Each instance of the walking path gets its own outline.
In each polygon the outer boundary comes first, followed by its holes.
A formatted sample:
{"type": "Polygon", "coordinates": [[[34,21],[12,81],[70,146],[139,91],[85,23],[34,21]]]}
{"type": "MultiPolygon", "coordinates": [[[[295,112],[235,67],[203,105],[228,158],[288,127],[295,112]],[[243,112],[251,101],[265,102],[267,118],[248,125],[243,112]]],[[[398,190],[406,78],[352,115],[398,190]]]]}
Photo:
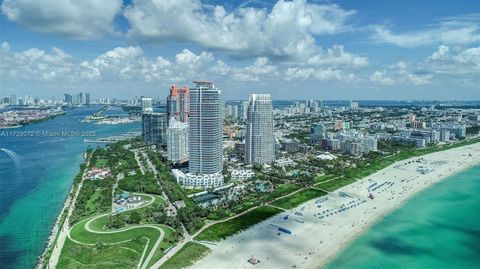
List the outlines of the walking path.
{"type": "MultiPolygon", "coordinates": [[[[198,242],[193,238],[195,237],[209,227],[216,224],[225,222],[234,219],[243,215],[262,206],[270,206],[285,211],[285,209],[278,207],[272,205],[273,202],[293,195],[308,188],[313,188],[313,187],[336,179],[339,177],[334,177],[334,178],[313,184],[312,186],[308,186],[304,187],[292,192],[276,198],[271,201],[267,203],[258,205],[248,209],[242,212],[224,219],[220,220],[213,221],[208,223],[199,230],[194,234],[185,238],[184,240],[174,247],[153,265],[151,268],[158,268],[166,262],[170,258],[176,254],[183,246],[189,242],[194,242],[192,241],[198,242]]],[[[198,243],[205,244],[206,240],[198,243]]]]}
{"type": "Polygon", "coordinates": [[[267,204],[267,206],[278,209],[282,211],[287,211],[287,209],[277,206],[271,204],[267,204]]]}
{"type": "MultiPolygon", "coordinates": [[[[165,233],[162,228],[152,224],[143,224],[132,226],[116,230],[96,230],[91,227],[91,223],[98,219],[112,214],[110,213],[104,213],[106,214],[101,214],[94,217],[85,222],[83,221],[78,223],[71,227],[68,233],[68,239],[78,244],[89,245],[95,245],[91,243],[81,242],[77,239],[71,238],[71,231],[78,225],[84,225],[84,228],[87,232],[99,234],[110,234],[119,233],[127,231],[134,229],[143,228],[151,228],[159,231],[160,235],[154,244],[151,250],[148,254],[144,261],[143,259],[151,241],[147,237],[147,243],[137,268],[141,269],[145,269],[148,265],[153,257],[165,235],[165,233]]],[[[146,194],[140,194],[151,198],[148,202],[136,208],[127,209],[121,213],[140,209],[147,206],[151,205],[155,201],[156,197],[152,195],[146,194]]],[[[117,244],[133,240],[131,239],[112,243],[104,243],[107,245],[117,244]]]]}
{"type": "MultiPolygon", "coordinates": [[[[82,179],[78,186],[73,199],[68,206],[69,207],[68,212],[61,229],[59,233],[58,238],[49,260],[47,267],[47,269],[52,269],[56,268],[61,252],[68,234],[69,234],[69,221],[75,207],[76,201],[84,182],[87,169],[85,169],[82,175],[82,179]]],[[[89,167],[90,160],[90,156],[87,156],[87,162],[86,167],[89,167]]]]}
{"type": "Polygon", "coordinates": [[[321,191],[328,193],[330,193],[330,191],[327,191],[323,189],[316,187],[311,187],[311,189],[313,189],[321,191]]]}
{"type": "Polygon", "coordinates": [[[138,150],[130,150],[134,153],[134,157],[137,162],[138,165],[141,171],[142,175],[145,175],[145,169],[143,165],[140,160],[140,158],[138,154],[138,150]]]}

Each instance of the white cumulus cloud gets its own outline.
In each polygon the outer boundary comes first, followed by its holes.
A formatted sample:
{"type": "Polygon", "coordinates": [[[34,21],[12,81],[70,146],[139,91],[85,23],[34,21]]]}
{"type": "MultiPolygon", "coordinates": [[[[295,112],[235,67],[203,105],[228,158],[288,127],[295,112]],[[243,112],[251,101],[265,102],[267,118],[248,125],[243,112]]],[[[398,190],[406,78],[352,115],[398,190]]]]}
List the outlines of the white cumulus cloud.
{"type": "Polygon", "coordinates": [[[370,80],[373,82],[378,83],[384,85],[392,85],[395,83],[394,79],[386,76],[384,71],[376,71],[370,76],[370,80]]]}
{"type": "Polygon", "coordinates": [[[72,79],[71,74],[75,66],[72,56],[62,51],[61,49],[54,47],[50,53],[36,48],[31,48],[21,52],[11,52],[9,43],[3,42],[0,52],[0,78],[11,80],[16,80],[20,81],[25,80],[41,80],[50,81],[55,79],[64,80],[72,79]]]}
{"type": "Polygon", "coordinates": [[[131,26],[128,35],[132,40],[152,42],[162,42],[171,41],[195,43],[206,49],[218,49],[236,57],[265,57],[282,60],[305,59],[317,52],[319,48],[314,37],[319,35],[332,34],[348,30],[348,21],[356,12],[352,10],[345,10],[336,5],[323,5],[312,3],[308,3],[304,0],[285,1],[279,0],[268,14],[266,9],[245,8],[241,7],[229,12],[219,5],[213,7],[202,3],[198,0],[136,0],[124,13],[131,26]]]}
{"type": "Polygon", "coordinates": [[[1,12],[5,15],[8,20],[12,21],[38,32],[53,33],[62,35],[77,39],[93,39],[98,38],[105,34],[111,34],[115,32],[113,24],[115,16],[120,13],[122,5],[122,1],[118,0],[98,1],[100,0],[81,0],[77,1],[73,0],[4,0],[1,6],[1,12]]]}
{"type": "Polygon", "coordinates": [[[426,29],[396,33],[386,26],[379,26],[381,25],[372,26],[373,30],[373,40],[382,43],[387,43],[403,47],[413,47],[436,44],[466,45],[480,42],[480,20],[478,19],[480,14],[476,14],[477,18],[472,20],[472,16],[467,16],[464,18],[457,18],[447,19],[442,21],[436,25],[426,29]]]}
{"type": "Polygon", "coordinates": [[[346,52],[343,45],[335,45],[331,48],[327,49],[326,53],[321,53],[314,56],[310,58],[307,62],[312,65],[322,65],[337,66],[341,66],[360,67],[368,65],[368,58],[359,56],[346,52]]]}

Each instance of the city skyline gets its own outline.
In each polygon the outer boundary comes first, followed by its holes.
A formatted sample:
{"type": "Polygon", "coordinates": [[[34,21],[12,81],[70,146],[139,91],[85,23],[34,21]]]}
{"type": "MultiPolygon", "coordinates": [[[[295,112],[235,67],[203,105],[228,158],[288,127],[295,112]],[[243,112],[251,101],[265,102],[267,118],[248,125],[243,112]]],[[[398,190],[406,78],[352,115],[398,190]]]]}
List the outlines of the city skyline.
{"type": "Polygon", "coordinates": [[[0,21],[2,27],[0,77],[2,84],[1,96],[33,94],[42,97],[59,96],[73,88],[91,92],[92,96],[104,95],[127,99],[133,90],[139,96],[165,96],[172,84],[183,86],[198,78],[211,78],[223,90],[225,99],[239,99],[251,92],[265,93],[274,92],[276,100],[297,99],[291,88],[303,89],[303,99],[410,100],[418,99],[453,100],[478,99],[480,60],[479,5],[473,1],[454,3],[443,1],[434,5],[429,2],[337,1],[326,2],[308,1],[234,1],[226,3],[219,1],[162,1],[156,5],[149,1],[128,1],[88,2],[67,4],[45,1],[32,1],[28,4],[23,1],[6,0],[2,2],[0,21]],[[73,12],[79,16],[67,16],[73,12]],[[190,19],[181,21],[182,16],[190,19]]]}
{"type": "Polygon", "coordinates": [[[471,246],[478,246],[480,225],[477,214],[480,199],[480,0],[107,0],[0,0],[0,215],[1,269],[46,268],[196,268],[322,268],[326,269],[389,268],[476,268],[480,263],[480,253],[471,246]]]}

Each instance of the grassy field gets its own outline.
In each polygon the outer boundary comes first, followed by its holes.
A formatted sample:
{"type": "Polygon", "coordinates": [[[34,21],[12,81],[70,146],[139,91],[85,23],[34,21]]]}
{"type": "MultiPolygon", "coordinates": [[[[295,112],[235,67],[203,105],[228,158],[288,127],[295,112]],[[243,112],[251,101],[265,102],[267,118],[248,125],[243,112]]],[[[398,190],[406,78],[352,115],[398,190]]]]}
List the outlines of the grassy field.
{"type": "Polygon", "coordinates": [[[67,238],[58,263],[56,268],[60,269],[81,268],[135,268],[137,265],[147,241],[145,238],[136,238],[128,242],[114,245],[102,245],[94,246],[77,244],[67,238]]]}
{"type": "Polygon", "coordinates": [[[175,244],[174,241],[174,234],[175,230],[174,230],[170,227],[162,225],[161,225],[165,234],[163,239],[160,244],[159,247],[155,253],[147,267],[148,268],[151,266],[162,257],[165,255],[164,251],[171,247],[175,244]]]}
{"type": "Polygon", "coordinates": [[[350,178],[337,178],[337,179],[327,182],[322,183],[316,186],[319,188],[323,190],[328,191],[330,192],[347,185],[352,183],[357,180],[356,179],[350,178]]]}
{"type": "Polygon", "coordinates": [[[333,178],[337,176],[330,174],[328,175],[326,175],[318,176],[314,179],[315,183],[323,182],[333,178]]]}
{"type": "Polygon", "coordinates": [[[207,217],[210,220],[220,220],[245,211],[252,207],[260,205],[261,201],[271,201],[276,198],[288,194],[303,187],[298,185],[287,183],[289,184],[284,184],[280,185],[270,193],[261,194],[257,193],[250,193],[246,195],[243,199],[241,203],[232,208],[228,210],[219,209],[214,213],[209,214],[207,217]]]}
{"type": "Polygon", "coordinates": [[[108,222],[109,216],[107,215],[100,217],[96,219],[90,223],[90,228],[97,231],[105,231],[107,230],[106,225],[108,222]]]}
{"type": "Polygon", "coordinates": [[[189,242],[172,257],[161,266],[160,269],[179,269],[187,267],[192,265],[198,260],[207,255],[211,250],[207,247],[197,243],[189,242]]]}
{"type": "MultiPolygon", "coordinates": [[[[104,226],[107,224],[109,216],[107,215],[96,219],[92,222],[90,224],[91,229],[99,231],[105,231],[108,229],[104,226]]],[[[141,208],[136,210],[124,212],[120,214],[124,215],[128,215],[135,211],[136,212],[141,213],[147,210],[152,207],[156,207],[162,204],[164,204],[164,199],[160,196],[152,195],[156,198],[151,204],[146,207],[141,208]]],[[[143,198],[145,202],[149,202],[151,199],[151,197],[146,195],[139,194],[135,194],[135,196],[140,196],[143,198]]]]}
{"type": "Polygon", "coordinates": [[[280,185],[269,194],[267,194],[266,199],[266,200],[270,200],[269,201],[287,194],[302,188],[302,186],[297,185],[288,183],[290,184],[284,184],[280,185]]]}
{"type": "Polygon", "coordinates": [[[322,196],[326,195],[327,193],[319,190],[313,189],[308,188],[292,195],[273,202],[272,204],[279,207],[287,209],[290,209],[296,207],[301,204],[312,199],[322,196]]]}
{"type": "MultiPolygon", "coordinates": [[[[72,239],[76,240],[83,243],[92,244],[99,242],[106,244],[111,243],[115,243],[139,237],[146,237],[154,241],[160,236],[159,231],[155,229],[147,227],[140,227],[122,232],[105,234],[93,233],[86,231],[84,226],[88,219],[87,219],[80,222],[74,226],[70,233],[72,239]]],[[[128,226],[117,231],[129,228],[134,226],[128,226]]]]}
{"type": "MultiPolygon", "coordinates": [[[[71,232],[72,239],[88,244],[95,245],[100,243],[106,248],[110,249],[113,253],[123,251],[116,248],[121,248],[124,243],[111,245],[106,245],[109,244],[126,241],[131,242],[139,239],[143,242],[141,251],[142,253],[148,238],[150,242],[146,253],[150,252],[154,244],[161,234],[158,230],[148,227],[140,227],[116,233],[104,234],[91,233],[85,230],[84,226],[88,219],[86,219],[75,225],[71,232]]],[[[155,226],[162,228],[165,234],[165,236],[150,263],[152,264],[164,255],[163,251],[173,245],[174,237],[174,231],[169,227],[164,225],[156,224],[155,226]]],[[[92,222],[90,228],[97,230],[104,231],[104,226],[108,219],[108,216],[104,216],[92,222]]],[[[91,246],[79,245],[72,242],[74,244],[80,246],[75,248],[74,247],[70,248],[78,254],[89,256],[89,253],[92,251],[91,246]]],[[[69,260],[75,260],[76,255],[65,248],[62,252],[61,258],[71,256],[69,260]]],[[[140,256],[136,257],[132,257],[133,253],[130,257],[135,263],[139,263],[140,256]]],[[[123,228],[117,231],[131,227],[135,227],[136,225],[123,228]]],[[[93,262],[97,258],[92,258],[91,262],[93,262]]],[[[102,258],[101,262],[105,262],[102,258]]],[[[85,260],[89,260],[86,257],[85,260]]]]}
{"type": "Polygon", "coordinates": [[[219,241],[227,237],[246,229],[250,227],[281,212],[281,210],[267,206],[263,206],[255,209],[241,216],[225,222],[215,224],[209,227],[196,236],[194,240],[219,241]]]}
{"type": "MultiPolygon", "coordinates": [[[[72,239],[83,243],[79,245],[71,240],[62,251],[59,263],[62,268],[131,268],[137,266],[148,240],[149,244],[146,251],[147,255],[151,250],[161,234],[158,230],[151,227],[141,227],[141,225],[132,225],[116,230],[112,230],[119,232],[104,234],[88,232],[85,228],[86,223],[92,218],[90,217],[82,220],[74,225],[70,233],[72,239]],[[123,256],[120,258],[114,258],[119,255],[123,256]]],[[[168,226],[157,224],[151,224],[160,228],[164,231],[165,236],[150,262],[151,265],[165,254],[163,251],[172,246],[175,240],[174,230],[168,226]]],[[[109,215],[105,215],[97,218],[89,224],[92,230],[101,232],[110,231],[105,227],[108,221],[109,215]]],[[[138,209],[121,213],[127,215],[135,211],[139,212],[148,210],[148,208],[157,207],[164,203],[162,198],[155,196],[156,198],[152,204],[138,209]]],[[[141,195],[145,201],[151,201],[151,196],[141,195]]]]}
{"type": "MultiPolygon", "coordinates": [[[[144,232],[147,230],[139,230],[139,233],[131,234],[127,236],[134,236],[129,241],[111,245],[103,245],[100,249],[95,245],[81,245],[69,240],[62,251],[61,258],[59,262],[62,266],[57,268],[132,268],[137,266],[149,237],[150,243],[146,253],[150,252],[151,248],[158,237],[151,236],[149,232],[144,232]],[[79,264],[89,265],[84,267],[79,264]]],[[[168,226],[162,225],[155,225],[163,229],[165,236],[147,267],[152,265],[164,255],[164,251],[174,245],[174,230],[168,226]]],[[[98,224],[104,222],[104,216],[98,221],[93,222],[98,224]]],[[[115,239],[124,239],[122,238],[114,235],[115,239]]],[[[106,234],[107,238],[115,234],[106,234]]],[[[93,230],[93,225],[90,226],[93,230]]],[[[152,230],[151,228],[144,228],[152,230]]]]}
{"type": "Polygon", "coordinates": [[[101,168],[105,167],[107,163],[107,159],[99,158],[101,159],[97,159],[95,163],[95,166],[99,168],[101,168]]]}
{"type": "Polygon", "coordinates": [[[96,246],[80,245],[72,241],[67,238],[63,247],[61,255],[56,268],[62,269],[65,268],[113,268],[134,268],[136,267],[141,256],[147,240],[143,238],[136,238],[131,241],[115,245],[100,245],[96,246]]]}
{"type": "Polygon", "coordinates": [[[85,207],[87,212],[94,212],[96,207],[96,203],[99,199],[102,194],[102,191],[98,189],[97,191],[96,189],[92,196],[88,199],[86,204],[85,207]]]}
{"type": "Polygon", "coordinates": [[[231,210],[235,214],[237,214],[245,211],[255,206],[257,206],[261,203],[257,193],[250,193],[245,196],[244,197],[241,203],[233,207],[231,210]]]}

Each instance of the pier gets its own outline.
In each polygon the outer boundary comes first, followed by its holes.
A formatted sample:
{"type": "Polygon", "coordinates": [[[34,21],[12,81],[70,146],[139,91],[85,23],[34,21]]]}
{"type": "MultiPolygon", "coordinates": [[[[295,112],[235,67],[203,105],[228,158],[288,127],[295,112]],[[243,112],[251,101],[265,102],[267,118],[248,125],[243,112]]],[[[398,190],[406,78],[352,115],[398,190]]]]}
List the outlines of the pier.
{"type": "Polygon", "coordinates": [[[100,117],[103,113],[105,111],[110,107],[110,105],[106,105],[99,110],[92,115],[95,117],[100,117]]]}

